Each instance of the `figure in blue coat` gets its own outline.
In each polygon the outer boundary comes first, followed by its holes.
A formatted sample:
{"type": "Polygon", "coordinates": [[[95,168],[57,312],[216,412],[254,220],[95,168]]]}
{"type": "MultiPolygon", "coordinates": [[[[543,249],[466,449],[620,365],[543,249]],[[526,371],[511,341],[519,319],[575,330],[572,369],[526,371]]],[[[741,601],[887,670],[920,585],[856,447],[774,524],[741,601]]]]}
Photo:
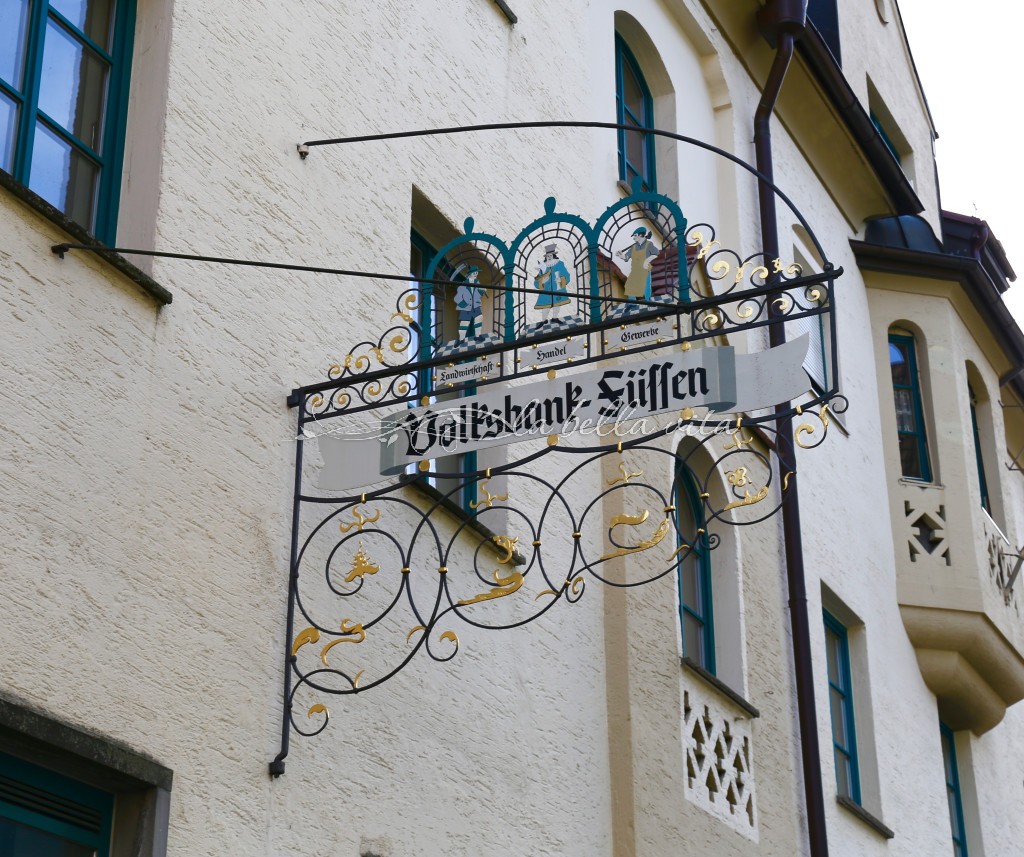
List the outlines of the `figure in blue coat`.
{"type": "Polygon", "coordinates": [[[459,338],[463,339],[477,335],[480,331],[482,311],[481,299],[482,289],[477,286],[479,274],[479,269],[475,267],[469,267],[466,274],[466,281],[458,286],[455,294],[454,303],[458,312],[459,324],[459,338]]]}
{"type": "Polygon", "coordinates": [[[570,303],[570,298],[567,292],[567,287],[571,280],[569,272],[564,262],[558,258],[557,244],[550,244],[545,246],[543,260],[538,267],[538,271],[534,279],[535,288],[540,292],[535,304],[535,308],[541,308],[543,323],[549,321],[555,308],[570,303]]]}

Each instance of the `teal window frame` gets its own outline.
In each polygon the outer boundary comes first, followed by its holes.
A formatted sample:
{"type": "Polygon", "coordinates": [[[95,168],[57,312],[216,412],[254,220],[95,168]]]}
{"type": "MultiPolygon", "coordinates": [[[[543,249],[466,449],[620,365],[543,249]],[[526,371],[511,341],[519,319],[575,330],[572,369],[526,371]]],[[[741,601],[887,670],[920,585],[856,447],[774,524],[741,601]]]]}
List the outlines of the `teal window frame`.
{"type": "Polygon", "coordinates": [[[914,436],[921,468],[921,476],[904,473],[901,462],[901,474],[906,478],[926,482],[932,482],[932,471],[929,454],[922,401],[920,378],[916,353],[916,339],[912,336],[889,333],[888,344],[890,348],[890,367],[892,363],[891,356],[891,346],[906,345],[910,385],[893,383],[894,407],[897,390],[910,390],[916,430],[912,431],[900,430],[897,417],[897,435],[914,436]]]}
{"type": "Polygon", "coordinates": [[[968,383],[968,388],[970,404],[970,412],[975,453],[979,482],[981,504],[982,508],[991,515],[991,506],[984,466],[976,408],[976,397],[972,387],[968,383]]]}
{"type": "Polygon", "coordinates": [[[829,706],[832,730],[837,792],[840,796],[849,798],[859,805],[861,801],[861,796],[852,677],[849,649],[848,629],[832,614],[825,609],[822,616],[824,621],[829,697],[829,706]],[[840,765],[846,772],[848,791],[843,789],[840,765]],[[830,657],[829,647],[834,647],[834,657],[830,657]],[[837,724],[837,711],[841,719],[837,724]]]}
{"type": "MultiPolygon", "coordinates": [[[[113,821],[114,795],[7,754],[0,753],[0,818],[70,841],[95,851],[97,857],[109,857],[113,821]]],[[[2,852],[10,857],[37,857],[24,851],[2,852]]],[[[0,829],[0,848],[5,844],[0,829]]]]}
{"type": "MultiPolygon", "coordinates": [[[[437,253],[437,249],[418,230],[412,229],[410,233],[410,275],[419,278],[425,277],[427,269],[437,253]],[[418,251],[421,262],[420,270],[416,270],[413,261],[413,250],[418,251]]],[[[426,316],[427,312],[436,313],[435,301],[420,300],[418,317],[419,331],[414,347],[419,353],[422,338],[426,336],[432,355],[435,344],[433,338],[433,319],[426,316]]],[[[478,499],[478,482],[473,482],[463,486],[458,493],[459,501],[457,505],[468,514],[473,514],[475,504],[478,499]]],[[[478,467],[476,451],[460,454],[461,468],[467,472],[475,472],[478,467]]],[[[419,379],[419,388],[427,395],[433,392],[431,373],[427,371],[421,371],[419,379]]],[[[466,393],[471,395],[475,388],[468,387],[466,393]]]]}
{"type": "Polygon", "coordinates": [[[643,133],[643,129],[654,129],[654,109],[653,98],[646,80],[634,55],[620,35],[616,33],[615,40],[616,111],[617,124],[636,124],[643,139],[642,148],[644,163],[636,165],[629,161],[627,156],[626,131],[620,128],[618,132],[618,165],[619,179],[628,184],[638,175],[641,181],[641,190],[649,192],[656,192],[655,138],[653,134],[643,133]],[[625,103],[625,74],[630,74],[637,83],[642,95],[642,116],[638,116],[625,103]]]}
{"type": "Polygon", "coordinates": [[[948,807],[950,816],[951,834],[955,857],[969,857],[967,843],[960,782],[956,754],[954,733],[946,724],[940,721],[940,736],[942,747],[948,807]]]}
{"type": "MultiPolygon", "coordinates": [[[[15,179],[33,191],[32,160],[37,123],[56,136],[99,170],[99,175],[89,223],[78,223],[103,243],[113,246],[115,242],[123,163],[124,144],[136,11],[135,0],[115,0],[110,50],[103,48],[45,0],[30,0],[24,48],[21,87],[17,88],[13,82],[0,78],[0,93],[13,100],[16,105],[13,163],[7,166],[0,164],[15,179]],[[101,124],[101,146],[96,150],[42,111],[38,105],[43,78],[43,51],[47,25],[51,21],[67,35],[99,57],[109,70],[101,124]]],[[[57,208],[64,211],[61,202],[47,199],[57,208]]]]}
{"type": "MultiPolygon", "coordinates": [[[[679,596],[680,631],[683,656],[713,675],[717,672],[714,639],[711,551],[701,491],[695,476],[685,462],[678,459],[674,484],[674,501],[677,511],[687,509],[695,524],[695,531],[689,554],[677,561],[677,581],[679,596]],[[698,624],[698,652],[689,651],[687,645],[687,629],[689,624],[698,624]],[[697,576],[692,588],[696,595],[696,602],[692,603],[688,598],[685,577],[688,573],[697,576]]],[[[677,547],[682,546],[685,534],[677,527],[677,547]]]]}

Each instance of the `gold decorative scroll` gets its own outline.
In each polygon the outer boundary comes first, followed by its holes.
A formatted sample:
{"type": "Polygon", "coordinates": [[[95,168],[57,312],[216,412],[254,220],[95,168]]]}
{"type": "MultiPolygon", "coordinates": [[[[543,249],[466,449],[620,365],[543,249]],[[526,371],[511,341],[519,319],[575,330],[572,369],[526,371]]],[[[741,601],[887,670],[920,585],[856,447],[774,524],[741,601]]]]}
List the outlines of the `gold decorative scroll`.
{"type": "Polygon", "coordinates": [[[381,512],[378,508],[373,515],[368,517],[361,512],[358,504],[351,510],[354,520],[351,522],[339,522],[339,528],[342,533],[347,533],[353,529],[361,532],[366,524],[374,523],[381,519],[381,512]]]}
{"type": "Polygon", "coordinates": [[[508,494],[502,495],[495,495],[490,493],[486,486],[490,479],[484,479],[479,486],[485,497],[484,501],[480,501],[474,500],[469,503],[470,509],[476,509],[484,506],[491,508],[495,500],[500,501],[506,501],[510,498],[508,494]]]}
{"type": "Polygon", "coordinates": [[[466,606],[485,601],[503,597],[515,593],[522,585],[525,579],[521,573],[514,571],[506,577],[501,577],[499,569],[495,569],[493,575],[497,586],[470,599],[461,600],[456,603],[461,606],[466,606]]]}
{"type": "MultiPolygon", "coordinates": [[[[634,546],[620,547],[611,552],[600,557],[598,562],[626,555],[645,551],[659,544],[668,533],[670,526],[670,520],[667,516],[661,522],[653,535],[634,546]]],[[[650,510],[645,510],[641,516],[619,515],[613,516],[610,521],[610,530],[620,525],[638,526],[646,521],[650,514],[650,510]]]]}
{"type": "Polygon", "coordinates": [[[362,543],[360,540],[357,552],[353,558],[352,567],[348,574],[344,578],[345,582],[353,582],[357,577],[361,579],[367,574],[375,574],[380,570],[380,566],[373,563],[366,553],[362,543]]]}
{"type": "Polygon", "coordinates": [[[327,644],[321,651],[320,658],[324,666],[328,666],[327,657],[328,652],[335,646],[341,643],[360,643],[364,641],[366,636],[362,623],[353,624],[351,620],[347,618],[342,620],[340,627],[341,632],[346,637],[341,637],[327,644]]]}
{"type": "Polygon", "coordinates": [[[739,449],[744,446],[750,446],[753,442],[753,437],[746,434],[741,430],[737,430],[734,436],[734,442],[723,446],[723,451],[727,451],[731,449],[739,449]]]}
{"type": "Polygon", "coordinates": [[[510,537],[506,535],[497,535],[492,537],[492,540],[502,553],[498,558],[499,564],[507,565],[512,563],[515,553],[516,547],[519,537],[510,537]]]}
{"type": "Polygon", "coordinates": [[[769,490],[767,486],[764,486],[752,496],[749,491],[745,491],[743,498],[729,503],[724,506],[722,510],[723,512],[740,507],[755,504],[763,500],[768,496],[769,490]]]}
{"type": "Polygon", "coordinates": [[[640,477],[644,475],[644,471],[641,470],[633,472],[628,470],[624,462],[619,461],[618,468],[622,476],[607,481],[607,485],[614,485],[620,482],[627,484],[630,479],[640,477]]]}
{"type": "Polygon", "coordinates": [[[320,638],[320,631],[314,627],[307,627],[298,634],[294,639],[291,651],[292,656],[295,656],[301,647],[309,643],[316,644],[320,638]]]}

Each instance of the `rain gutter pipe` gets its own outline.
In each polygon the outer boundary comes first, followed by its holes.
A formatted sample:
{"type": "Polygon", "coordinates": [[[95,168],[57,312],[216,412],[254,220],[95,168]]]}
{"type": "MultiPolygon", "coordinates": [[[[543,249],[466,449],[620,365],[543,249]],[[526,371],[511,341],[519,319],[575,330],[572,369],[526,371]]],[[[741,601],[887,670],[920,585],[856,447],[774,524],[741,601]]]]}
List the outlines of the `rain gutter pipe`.
{"type": "MultiPolygon", "coordinates": [[[[793,472],[787,490],[783,490],[782,523],[786,562],[807,825],[809,857],[827,857],[828,849],[811,652],[811,646],[799,505],[799,481],[796,464],[792,416],[780,416],[776,422],[780,473],[793,472]]],[[[806,0],[770,0],[757,15],[758,28],[777,51],[754,116],[754,144],[757,170],[770,182],[774,182],[771,133],[771,119],[779,93],[794,53],[795,43],[806,27],[806,0]]],[[[758,190],[762,245],[766,264],[780,255],[775,195],[771,187],[759,177],[758,190]]],[[[769,326],[770,346],[776,347],[786,342],[785,325],[781,322],[769,326]]],[[[776,412],[783,414],[789,407],[779,405],[776,412]]],[[[779,275],[773,273],[769,283],[779,275]]]]}

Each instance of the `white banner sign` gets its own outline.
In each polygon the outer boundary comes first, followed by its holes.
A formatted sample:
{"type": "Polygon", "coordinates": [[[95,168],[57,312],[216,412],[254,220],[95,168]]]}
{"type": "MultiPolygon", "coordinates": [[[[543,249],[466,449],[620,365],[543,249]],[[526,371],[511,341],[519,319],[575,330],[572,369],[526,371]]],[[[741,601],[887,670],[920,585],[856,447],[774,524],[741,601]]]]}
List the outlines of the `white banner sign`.
{"type": "Polygon", "coordinates": [[[569,434],[582,428],[687,409],[704,408],[720,414],[761,409],[796,398],[810,387],[802,366],[809,345],[806,334],[779,347],[748,355],[736,355],[732,347],[704,347],[634,362],[621,363],[511,388],[504,387],[439,403],[394,412],[382,420],[379,431],[355,435],[324,434],[317,438],[325,462],[318,485],[327,491],[360,488],[404,471],[412,463],[549,436],[569,434]]]}
{"type": "Polygon", "coordinates": [[[677,330],[680,319],[676,317],[665,318],[608,329],[604,332],[605,348],[606,353],[611,353],[617,350],[640,346],[649,346],[665,340],[669,340],[678,337],[677,330]]]}

